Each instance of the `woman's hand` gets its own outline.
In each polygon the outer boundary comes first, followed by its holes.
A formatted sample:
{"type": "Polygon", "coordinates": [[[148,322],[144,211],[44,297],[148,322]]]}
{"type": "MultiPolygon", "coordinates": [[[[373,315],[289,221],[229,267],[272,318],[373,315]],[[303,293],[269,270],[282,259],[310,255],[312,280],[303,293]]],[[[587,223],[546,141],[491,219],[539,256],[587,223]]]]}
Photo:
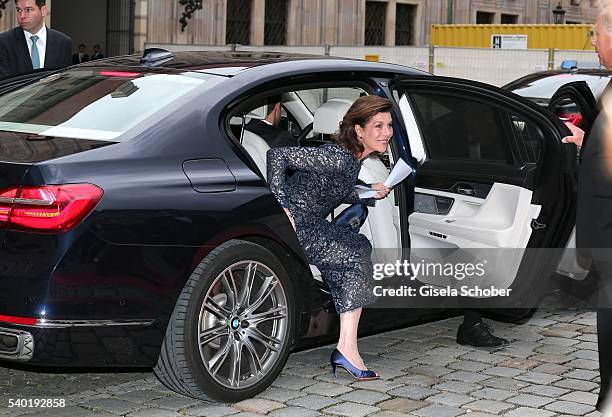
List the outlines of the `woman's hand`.
{"type": "Polygon", "coordinates": [[[392,190],[392,188],[387,187],[382,183],[376,183],[371,185],[372,189],[377,191],[375,198],[376,199],[382,199],[386,197],[392,190]]]}
{"type": "Polygon", "coordinates": [[[296,228],[294,219],[288,208],[284,208],[284,210],[294,230],[295,232],[296,230],[296,228]]]}

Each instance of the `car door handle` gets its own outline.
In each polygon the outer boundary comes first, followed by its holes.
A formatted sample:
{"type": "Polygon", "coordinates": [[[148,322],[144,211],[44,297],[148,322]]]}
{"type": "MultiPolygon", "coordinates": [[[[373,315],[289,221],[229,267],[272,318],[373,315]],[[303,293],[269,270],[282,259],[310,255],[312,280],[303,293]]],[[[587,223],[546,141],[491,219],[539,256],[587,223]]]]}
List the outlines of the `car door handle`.
{"type": "Polygon", "coordinates": [[[474,189],[473,189],[470,187],[457,187],[457,192],[460,194],[471,196],[473,196],[476,194],[474,189]]]}

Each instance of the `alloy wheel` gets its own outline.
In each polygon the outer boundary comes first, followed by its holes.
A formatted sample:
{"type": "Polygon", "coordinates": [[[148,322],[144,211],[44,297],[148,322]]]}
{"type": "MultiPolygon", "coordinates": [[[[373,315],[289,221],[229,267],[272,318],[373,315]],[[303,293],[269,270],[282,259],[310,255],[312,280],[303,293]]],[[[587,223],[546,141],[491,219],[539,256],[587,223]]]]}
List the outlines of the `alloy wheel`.
{"type": "Polygon", "coordinates": [[[288,320],[287,297],[281,282],[275,273],[263,263],[252,260],[245,260],[230,265],[214,279],[203,301],[200,311],[198,323],[198,336],[200,356],[207,371],[218,382],[229,389],[242,389],[253,385],[264,378],[280,357],[282,348],[287,341],[289,320],[288,320]]]}

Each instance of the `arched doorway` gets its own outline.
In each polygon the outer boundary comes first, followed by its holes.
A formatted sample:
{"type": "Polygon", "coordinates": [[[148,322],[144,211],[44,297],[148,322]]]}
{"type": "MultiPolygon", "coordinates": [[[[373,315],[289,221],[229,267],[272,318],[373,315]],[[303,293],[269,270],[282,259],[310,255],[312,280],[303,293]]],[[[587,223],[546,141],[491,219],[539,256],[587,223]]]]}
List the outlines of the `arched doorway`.
{"type": "Polygon", "coordinates": [[[134,0],[104,0],[88,1],[87,6],[83,8],[83,0],[51,0],[51,27],[65,33],[73,39],[73,47],[76,53],[78,45],[82,43],[86,45],[87,53],[91,55],[94,44],[99,44],[106,56],[126,55],[133,52],[134,12],[134,0]]]}

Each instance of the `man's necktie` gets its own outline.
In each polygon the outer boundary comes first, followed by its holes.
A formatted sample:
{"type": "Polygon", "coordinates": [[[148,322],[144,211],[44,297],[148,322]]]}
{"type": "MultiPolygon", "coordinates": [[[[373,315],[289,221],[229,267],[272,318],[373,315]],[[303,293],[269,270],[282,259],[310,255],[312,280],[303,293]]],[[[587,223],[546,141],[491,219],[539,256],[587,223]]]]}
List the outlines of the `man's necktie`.
{"type": "Polygon", "coordinates": [[[35,35],[30,37],[30,38],[32,42],[31,54],[31,58],[33,69],[39,69],[40,67],[40,58],[38,49],[37,45],[37,41],[39,37],[35,35]]]}

